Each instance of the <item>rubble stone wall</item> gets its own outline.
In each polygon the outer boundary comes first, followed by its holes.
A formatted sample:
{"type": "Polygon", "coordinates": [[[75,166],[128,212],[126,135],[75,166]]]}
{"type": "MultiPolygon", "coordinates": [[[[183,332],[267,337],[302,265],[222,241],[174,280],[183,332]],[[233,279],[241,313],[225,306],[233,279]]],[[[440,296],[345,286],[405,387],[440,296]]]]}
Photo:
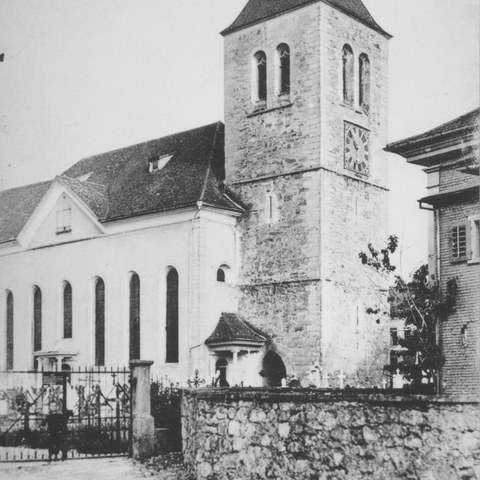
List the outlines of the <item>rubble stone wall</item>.
{"type": "Polygon", "coordinates": [[[183,444],[185,460],[194,473],[196,479],[325,479],[348,480],[360,479],[379,480],[391,479],[447,480],[480,478],[480,403],[466,399],[454,401],[443,397],[397,397],[393,395],[352,393],[341,391],[275,390],[253,389],[243,390],[202,389],[184,392],[182,403],[183,444]]]}

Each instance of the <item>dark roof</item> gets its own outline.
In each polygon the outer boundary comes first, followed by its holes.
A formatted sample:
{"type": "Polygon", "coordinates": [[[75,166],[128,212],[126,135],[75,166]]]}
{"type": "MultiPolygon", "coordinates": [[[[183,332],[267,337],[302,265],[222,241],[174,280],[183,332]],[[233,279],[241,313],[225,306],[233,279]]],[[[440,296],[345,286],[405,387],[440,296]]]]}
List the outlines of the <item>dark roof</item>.
{"type": "MultiPolygon", "coordinates": [[[[282,14],[295,9],[320,1],[320,0],[249,0],[247,4],[232,24],[220,33],[226,35],[232,32],[282,14]]],[[[359,21],[390,39],[391,35],[384,31],[375,21],[361,0],[321,0],[326,3],[359,21]]]]}
{"type": "Polygon", "coordinates": [[[242,210],[225,195],[219,185],[219,181],[224,179],[224,127],[221,121],[213,124],[83,159],[65,172],[61,178],[82,198],[102,221],[107,221],[180,208],[194,206],[199,200],[208,205],[234,211],[242,210]],[[173,153],[171,160],[160,171],[149,173],[149,159],[173,153]],[[80,178],[89,175],[84,182],[80,178]]]}
{"type": "Polygon", "coordinates": [[[90,209],[97,217],[100,220],[107,218],[108,210],[108,189],[106,185],[98,184],[86,180],[84,181],[68,177],[64,175],[56,178],[65,185],[79,197],[90,209]]]}
{"type": "MultiPolygon", "coordinates": [[[[82,159],[56,179],[65,185],[86,204],[97,218],[103,222],[181,208],[195,206],[200,200],[205,205],[242,213],[243,206],[232,200],[228,190],[223,184],[224,176],[224,126],[220,121],[213,124],[98,155],[82,159]],[[164,168],[156,172],[149,173],[149,160],[167,154],[174,154],[164,168]]],[[[0,244],[16,239],[52,182],[45,182],[7,190],[0,192],[0,244]]]]}
{"type": "Polygon", "coordinates": [[[0,243],[4,243],[16,239],[18,235],[25,225],[52,182],[43,182],[6,190],[0,192],[0,243]]]}
{"type": "Polygon", "coordinates": [[[262,335],[256,332],[234,313],[222,313],[215,329],[211,335],[205,340],[205,344],[210,346],[211,345],[243,343],[252,343],[256,344],[266,342],[267,339],[262,335]]]}
{"type": "Polygon", "coordinates": [[[401,154],[418,147],[423,144],[430,143],[438,140],[439,138],[468,133],[478,131],[480,124],[480,107],[473,110],[456,118],[421,134],[410,137],[388,144],[385,150],[389,152],[401,154]]]}

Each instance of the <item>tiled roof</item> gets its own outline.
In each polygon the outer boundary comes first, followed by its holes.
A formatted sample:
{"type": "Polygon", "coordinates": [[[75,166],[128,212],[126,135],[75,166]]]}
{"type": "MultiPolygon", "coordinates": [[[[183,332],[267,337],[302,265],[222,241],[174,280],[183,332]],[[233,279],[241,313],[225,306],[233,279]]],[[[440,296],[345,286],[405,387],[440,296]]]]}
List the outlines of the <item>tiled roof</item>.
{"type": "Polygon", "coordinates": [[[414,146],[425,142],[429,142],[436,138],[464,131],[467,132],[478,130],[480,126],[480,108],[477,108],[448,122],[425,132],[424,133],[391,143],[384,150],[395,153],[399,153],[414,146]]]}
{"type": "Polygon", "coordinates": [[[219,180],[224,180],[224,127],[221,121],[213,124],[83,159],[65,172],[61,178],[69,177],[67,181],[72,188],[103,221],[107,221],[192,206],[201,200],[205,204],[234,211],[241,211],[219,188],[219,180]],[[149,173],[149,158],[174,154],[163,169],[149,173]],[[78,180],[88,175],[85,182],[78,180]]]}
{"type": "Polygon", "coordinates": [[[43,196],[52,182],[43,182],[6,190],[0,192],[0,243],[4,243],[16,239],[18,235],[27,222],[30,216],[38,205],[43,196]]]}
{"type": "MultiPolygon", "coordinates": [[[[243,28],[260,22],[298,8],[320,1],[320,0],[249,0],[247,4],[233,23],[227,28],[221,32],[224,35],[243,28]]],[[[361,0],[321,0],[326,3],[363,23],[376,31],[389,38],[392,36],[383,30],[375,21],[361,0]]]]}
{"type": "Polygon", "coordinates": [[[107,218],[108,210],[108,190],[107,186],[93,183],[89,181],[82,181],[77,179],[73,179],[64,175],[57,178],[80,198],[90,209],[97,217],[101,221],[107,218]]]}
{"type": "MultiPolygon", "coordinates": [[[[83,159],[56,179],[65,185],[79,197],[102,222],[194,206],[200,201],[205,205],[242,213],[242,207],[232,200],[225,187],[221,187],[219,182],[224,180],[224,126],[220,121],[213,124],[83,159]],[[174,154],[162,170],[149,173],[149,159],[167,154],[174,154]]],[[[46,182],[7,190],[0,192],[0,243],[15,240],[52,182],[46,182]]]]}
{"type": "Polygon", "coordinates": [[[206,339],[205,344],[209,346],[213,345],[242,343],[246,344],[250,343],[257,344],[266,342],[266,338],[255,331],[243,321],[239,318],[237,314],[231,313],[222,313],[215,329],[211,335],[206,339]]]}

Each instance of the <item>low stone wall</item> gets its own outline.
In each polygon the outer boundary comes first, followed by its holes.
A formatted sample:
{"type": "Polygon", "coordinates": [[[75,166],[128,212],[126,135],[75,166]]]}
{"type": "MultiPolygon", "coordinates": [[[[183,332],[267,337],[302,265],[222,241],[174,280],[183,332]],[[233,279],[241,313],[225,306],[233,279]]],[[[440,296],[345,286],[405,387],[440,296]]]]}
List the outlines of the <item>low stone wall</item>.
{"type": "Polygon", "coordinates": [[[199,389],[185,391],[182,400],[182,423],[185,461],[195,473],[196,479],[310,479],[327,480],[354,479],[385,480],[402,479],[429,480],[480,479],[480,402],[433,397],[397,397],[393,395],[334,392],[249,389],[199,389]]]}

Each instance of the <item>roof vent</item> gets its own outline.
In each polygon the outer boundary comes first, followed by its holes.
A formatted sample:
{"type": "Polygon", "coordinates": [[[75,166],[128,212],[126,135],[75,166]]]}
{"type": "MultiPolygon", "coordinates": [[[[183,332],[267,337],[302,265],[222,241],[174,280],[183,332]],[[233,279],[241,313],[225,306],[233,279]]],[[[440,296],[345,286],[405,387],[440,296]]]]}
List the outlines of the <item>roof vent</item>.
{"type": "Polygon", "coordinates": [[[77,180],[81,182],[86,182],[90,177],[93,173],[94,172],[90,172],[88,173],[75,178],[77,180]]]}
{"type": "Polygon", "coordinates": [[[149,159],[149,171],[150,173],[162,170],[168,162],[173,156],[175,154],[171,153],[170,154],[154,156],[149,159]]]}

